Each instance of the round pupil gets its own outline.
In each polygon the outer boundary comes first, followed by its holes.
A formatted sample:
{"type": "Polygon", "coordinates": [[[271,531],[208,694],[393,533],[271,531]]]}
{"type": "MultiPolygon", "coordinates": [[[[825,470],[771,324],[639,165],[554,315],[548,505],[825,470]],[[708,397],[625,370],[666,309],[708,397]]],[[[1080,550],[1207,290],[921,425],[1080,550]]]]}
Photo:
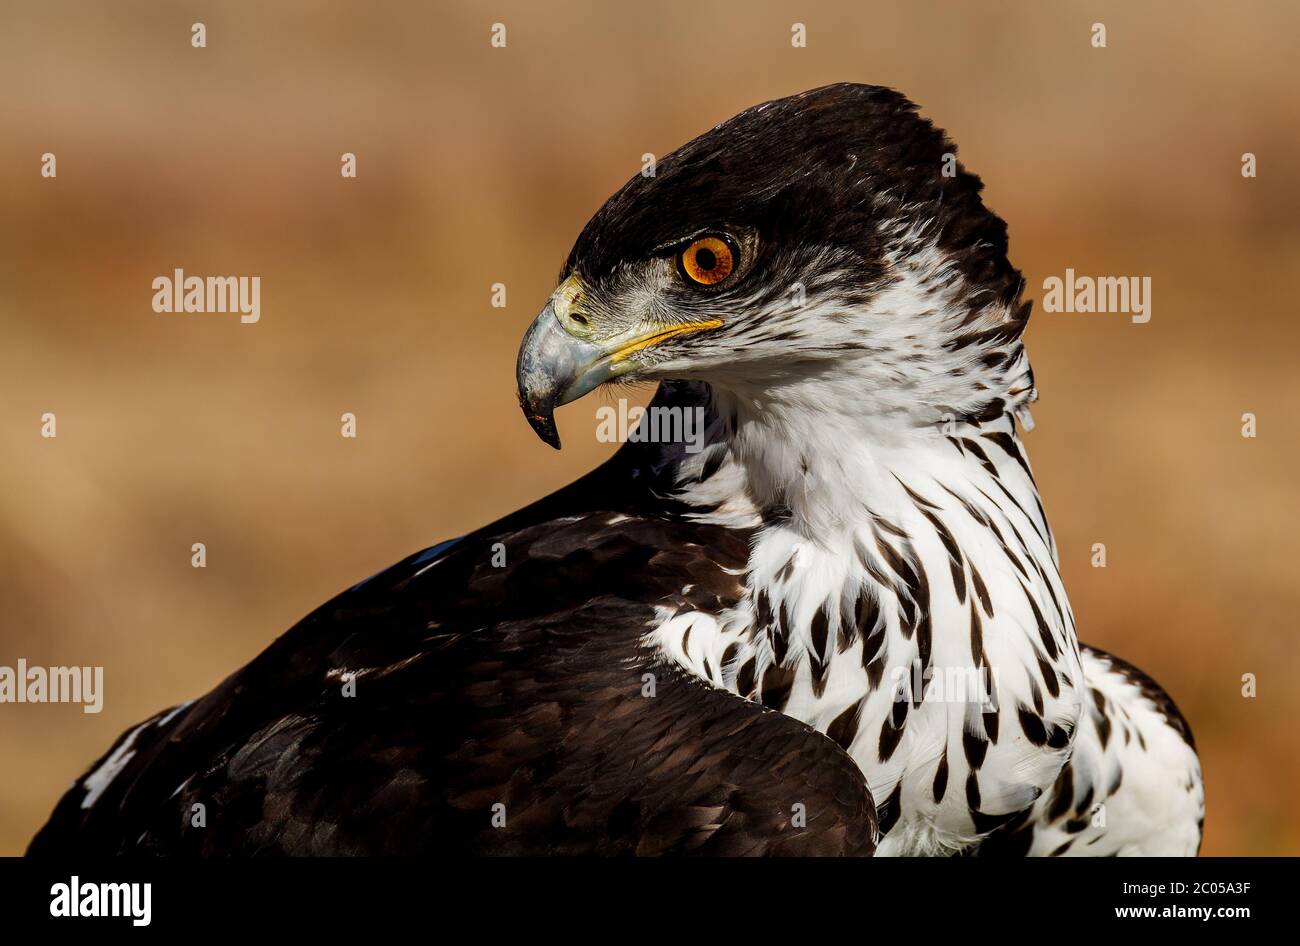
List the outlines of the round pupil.
{"type": "Polygon", "coordinates": [[[714,252],[707,248],[699,248],[695,254],[695,262],[700,269],[707,272],[715,269],[717,262],[717,258],[714,252]]]}

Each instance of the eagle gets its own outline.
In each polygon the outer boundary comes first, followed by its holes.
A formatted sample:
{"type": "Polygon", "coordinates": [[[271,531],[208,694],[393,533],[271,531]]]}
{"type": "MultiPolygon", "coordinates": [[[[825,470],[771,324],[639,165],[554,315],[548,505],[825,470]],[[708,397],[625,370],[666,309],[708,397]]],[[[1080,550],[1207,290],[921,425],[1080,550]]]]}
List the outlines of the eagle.
{"type": "Polygon", "coordinates": [[[68,791],[28,849],[31,855],[1194,855],[1199,850],[1205,797],[1191,730],[1170,697],[1136,666],[1078,641],[1054,542],[1021,437],[1038,392],[1022,338],[1030,312],[1002,220],[983,204],[981,180],[955,161],[955,145],[896,90],[840,83],[754,106],[695,138],[622,186],[584,226],[517,355],[518,394],[527,420],[545,443],[560,447],[554,410],[608,383],[658,382],[647,415],[700,417],[701,441],[633,436],[606,463],[554,494],[460,538],[417,552],[320,606],[205,696],[156,714],[128,731],[68,791]]]}

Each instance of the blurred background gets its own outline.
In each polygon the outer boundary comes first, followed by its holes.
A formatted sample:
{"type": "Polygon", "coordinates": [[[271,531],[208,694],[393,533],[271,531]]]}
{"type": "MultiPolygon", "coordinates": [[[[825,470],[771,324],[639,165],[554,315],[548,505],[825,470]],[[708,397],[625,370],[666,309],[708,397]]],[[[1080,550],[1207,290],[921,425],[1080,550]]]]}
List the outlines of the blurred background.
{"type": "Polygon", "coordinates": [[[1135,661],[1174,693],[1196,733],[1208,783],[1204,854],[1300,854],[1300,773],[1296,467],[1300,457],[1295,278],[1300,247],[1296,59],[1300,9],[1293,3],[762,3],[430,3],[71,3],[6,0],[0,28],[0,665],[104,665],[106,700],[99,716],[72,705],[0,705],[0,853],[20,853],[66,787],[130,724],[209,689],[327,597],[416,549],[464,533],[568,482],[615,449],[595,441],[594,398],[560,411],[566,450],[557,454],[534,438],[515,404],[514,352],[584,221],[652,153],[661,155],[748,105],[847,79],[900,88],[953,137],[1011,230],[1012,254],[1038,304],[1027,335],[1041,394],[1028,443],[1083,639],[1135,661]],[[235,315],[155,315],[150,281],[179,267],[192,275],[261,275],[261,322],[244,326],[235,315]],[[1076,273],[1152,276],[1152,321],[1042,312],[1043,278],[1076,273]],[[339,436],[343,411],[357,415],[358,439],[339,436]],[[357,154],[358,178],[340,177],[342,153],[357,154]],[[42,153],[57,154],[57,179],[40,177],[42,153]],[[57,439],[40,437],[42,413],[57,414],[57,439]],[[1242,413],[1258,415],[1258,438],[1241,437],[1242,413]],[[1242,178],[1241,155],[1258,155],[1258,179],[1242,178]],[[207,568],[191,568],[192,543],[207,543],[207,568]],[[507,48],[489,46],[492,23],[507,25],[507,48]],[[1107,26],[1107,49],[1090,46],[1092,23],[1107,26]],[[1095,542],[1106,543],[1108,568],[1089,566],[1095,542]],[[193,22],[206,24],[207,48],[190,47],[193,22]],[[791,48],[794,22],[806,24],[807,48],[791,48]],[[507,308],[490,306],[496,282],[507,284],[507,308]],[[1242,698],[1245,673],[1258,675],[1258,697],[1242,698]]]}

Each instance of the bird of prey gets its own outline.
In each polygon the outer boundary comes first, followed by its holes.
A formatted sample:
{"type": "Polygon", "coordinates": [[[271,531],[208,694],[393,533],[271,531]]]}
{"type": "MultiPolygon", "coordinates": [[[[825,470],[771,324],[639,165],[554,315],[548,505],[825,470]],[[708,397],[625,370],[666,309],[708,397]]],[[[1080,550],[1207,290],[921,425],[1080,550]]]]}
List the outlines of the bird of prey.
{"type": "Polygon", "coordinates": [[[29,852],[198,854],[1195,855],[1205,806],[1191,730],[1169,697],[1141,670],[1078,641],[1050,530],[1018,430],[1037,391],[1022,338],[1029,314],[1020,273],[1008,262],[1006,224],[982,203],[980,180],[953,161],[954,145],[899,92],[841,83],[750,108],[689,142],[617,191],[584,227],[518,354],[519,399],[540,438],[559,447],[553,410],[612,380],[661,382],[651,410],[702,412],[703,449],[643,436],[567,488],[475,532],[411,556],[322,605],[206,696],[149,718],[125,734],[63,798],[29,852]]]}

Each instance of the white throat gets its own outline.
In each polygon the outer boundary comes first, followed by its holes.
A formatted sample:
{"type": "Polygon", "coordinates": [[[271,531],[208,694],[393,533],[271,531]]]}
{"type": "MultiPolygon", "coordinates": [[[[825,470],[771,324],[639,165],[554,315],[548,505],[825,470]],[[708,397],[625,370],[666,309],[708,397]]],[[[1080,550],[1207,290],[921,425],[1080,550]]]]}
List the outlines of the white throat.
{"type": "Polygon", "coordinates": [[[1074,624],[1057,566],[1054,545],[1013,419],[1006,414],[985,423],[963,420],[936,427],[861,426],[850,411],[800,411],[797,401],[762,405],[719,393],[714,404],[730,435],[681,466],[682,498],[711,510],[701,517],[755,530],[745,583],[750,596],[734,609],[717,615],[663,612],[651,639],[669,658],[722,687],[800,719],[838,740],[864,771],[885,826],[900,825],[892,843],[902,850],[956,850],[988,829],[989,819],[1026,807],[1055,778],[1081,707],[1082,677],[1074,624]],[[974,698],[975,690],[936,692],[934,687],[956,679],[989,682],[992,700],[974,698]],[[1015,781],[995,781],[978,770],[983,757],[1003,756],[995,771],[1020,773],[1015,781]]]}

